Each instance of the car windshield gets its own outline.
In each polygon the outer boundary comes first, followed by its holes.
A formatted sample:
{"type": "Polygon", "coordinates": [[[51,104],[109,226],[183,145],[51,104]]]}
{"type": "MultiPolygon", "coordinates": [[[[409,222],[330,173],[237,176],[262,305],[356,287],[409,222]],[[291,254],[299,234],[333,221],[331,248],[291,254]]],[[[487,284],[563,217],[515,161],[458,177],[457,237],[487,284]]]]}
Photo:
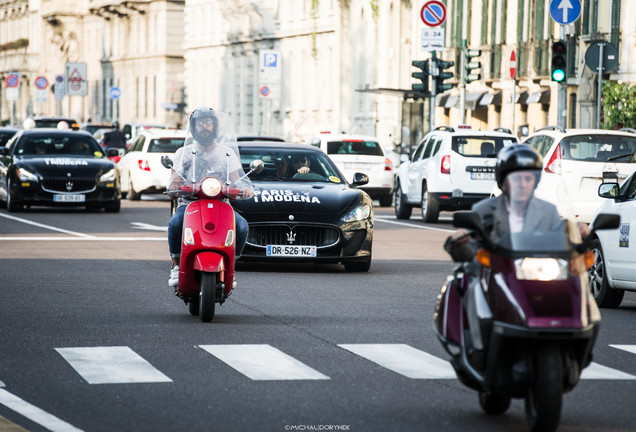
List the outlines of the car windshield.
{"type": "Polygon", "coordinates": [[[378,142],[374,141],[370,141],[350,139],[339,141],[329,141],[327,144],[327,154],[336,154],[340,155],[345,154],[366,155],[377,156],[383,156],[383,152],[378,142]]]}
{"type": "Polygon", "coordinates": [[[19,141],[15,154],[21,156],[43,155],[50,156],[59,156],[104,157],[103,151],[96,142],[89,137],[83,136],[79,135],[36,135],[24,137],[19,141]]]}
{"type": "Polygon", "coordinates": [[[512,138],[489,136],[454,136],[452,139],[452,150],[463,156],[470,157],[481,157],[496,158],[498,152],[505,146],[511,145],[517,142],[512,138]]]}
{"type": "Polygon", "coordinates": [[[152,139],[149,144],[148,151],[150,153],[174,153],[178,149],[184,145],[185,138],[159,138],[157,139],[152,139]]]}
{"type": "Polygon", "coordinates": [[[346,182],[330,159],[324,153],[317,151],[293,150],[281,148],[261,148],[241,147],[241,159],[244,170],[249,170],[249,164],[257,158],[264,162],[264,168],[262,172],[250,176],[254,182],[320,182],[341,184],[346,182]],[[300,169],[306,167],[309,169],[300,169]]]}
{"type": "Polygon", "coordinates": [[[585,161],[599,162],[612,161],[622,163],[635,163],[634,153],[636,152],[636,137],[612,135],[590,135],[567,136],[560,141],[561,158],[564,160],[585,161]]]}

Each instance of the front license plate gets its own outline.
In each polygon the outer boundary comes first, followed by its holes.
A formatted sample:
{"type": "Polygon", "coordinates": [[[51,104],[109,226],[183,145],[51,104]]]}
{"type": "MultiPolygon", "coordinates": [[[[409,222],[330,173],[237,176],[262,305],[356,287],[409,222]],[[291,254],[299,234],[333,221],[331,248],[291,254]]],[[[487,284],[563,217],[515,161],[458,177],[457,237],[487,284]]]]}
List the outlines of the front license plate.
{"type": "Polygon", "coordinates": [[[306,246],[284,245],[267,245],[266,254],[268,256],[293,257],[295,256],[300,257],[316,257],[316,246],[306,246]]]}
{"type": "Polygon", "coordinates": [[[85,202],[85,195],[81,194],[71,195],[59,195],[57,194],[53,196],[54,202],[85,202]]]}
{"type": "Polygon", "coordinates": [[[478,180],[495,180],[495,174],[490,172],[471,172],[471,179],[478,180]]]}

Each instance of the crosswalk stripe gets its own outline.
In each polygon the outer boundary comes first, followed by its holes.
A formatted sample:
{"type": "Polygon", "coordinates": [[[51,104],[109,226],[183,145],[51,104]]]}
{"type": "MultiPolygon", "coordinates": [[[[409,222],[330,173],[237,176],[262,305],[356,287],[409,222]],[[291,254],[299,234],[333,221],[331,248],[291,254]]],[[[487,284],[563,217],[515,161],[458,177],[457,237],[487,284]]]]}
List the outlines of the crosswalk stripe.
{"type": "Polygon", "coordinates": [[[615,348],[629,352],[633,354],[636,354],[636,345],[628,345],[614,344],[610,344],[611,347],[615,348]]]}
{"type": "Polygon", "coordinates": [[[405,344],[341,344],[337,346],[369,360],[383,367],[409,378],[418,379],[455,379],[456,375],[450,363],[434,356],[405,344]]]}
{"type": "Polygon", "coordinates": [[[4,405],[10,409],[51,431],[56,432],[81,432],[81,430],[66,422],[29,403],[7,391],[3,389],[0,389],[0,404],[4,405]]]}
{"type": "Polygon", "coordinates": [[[55,348],[62,357],[90,384],[146,383],[155,382],[172,382],[172,380],[155,368],[148,362],[127,346],[113,347],[86,347],[64,348],[55,348]]]}
{"type": "Polygon", "coordinates": [[[199,345],[199,347],[216,357],[252,380],[327,380],[331,378],[326,376],[277,349],[269,345],[240,345],[199,345]]]}
{"type": "Polygon", "coordinates": [[[582,371],[581,375],[581,379],[597,379],[620,380],[635,380],[636,376],[611,368],[592,362],[589,366],[582,371]]]}

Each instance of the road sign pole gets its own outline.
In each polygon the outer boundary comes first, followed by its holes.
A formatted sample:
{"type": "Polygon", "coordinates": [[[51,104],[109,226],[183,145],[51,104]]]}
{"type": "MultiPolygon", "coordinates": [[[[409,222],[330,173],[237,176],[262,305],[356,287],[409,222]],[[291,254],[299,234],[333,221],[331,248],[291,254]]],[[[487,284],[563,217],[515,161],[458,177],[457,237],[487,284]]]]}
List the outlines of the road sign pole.
{"type": "Polygon", "coordinates": [[[599,55],[598,78],[597,102],[596,129],[600,129],[601,106],[602,88],[602,83],[603,63],[604,57],[603,55],[604,45],[600,43],[599,50],[599,55]]]}

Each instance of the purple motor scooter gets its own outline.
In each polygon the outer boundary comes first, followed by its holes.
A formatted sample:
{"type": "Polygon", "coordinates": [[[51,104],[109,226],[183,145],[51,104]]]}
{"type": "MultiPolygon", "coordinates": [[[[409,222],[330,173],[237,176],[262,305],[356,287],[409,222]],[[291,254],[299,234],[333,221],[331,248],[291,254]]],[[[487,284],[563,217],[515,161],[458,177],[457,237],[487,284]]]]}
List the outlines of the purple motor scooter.
{"type": "MultiPolygon", "coordinates": [[[[454,215],[454,226],[469,229],[483,248],[478,251],[475,261],[461,264],[442,288],[434,315],[434,327],[437,337],[452,358],[451,363],[460,381],[478,392],[481,409],[490,414],[502,414],[509,408],[512,398],[524,398],[527,421],[532,431],[554,431],[560,423],[563,393],[572,390],[578,382],[581,372],[592,361],[592,350],[599,330],[600,314],[590,290],[586,269],[593,263],[593,254],[587,252],[588,246],[581,238],[577,225],[565,218],[557,229],[553,226],[514,233],[497,240],[491,239],[486,233],[480,215],[474,212],[461,212],[454,215]]],[[[617,215],[600,214],[593,223],[591,230],[616,228],[620,222],[617,215]]]]}

